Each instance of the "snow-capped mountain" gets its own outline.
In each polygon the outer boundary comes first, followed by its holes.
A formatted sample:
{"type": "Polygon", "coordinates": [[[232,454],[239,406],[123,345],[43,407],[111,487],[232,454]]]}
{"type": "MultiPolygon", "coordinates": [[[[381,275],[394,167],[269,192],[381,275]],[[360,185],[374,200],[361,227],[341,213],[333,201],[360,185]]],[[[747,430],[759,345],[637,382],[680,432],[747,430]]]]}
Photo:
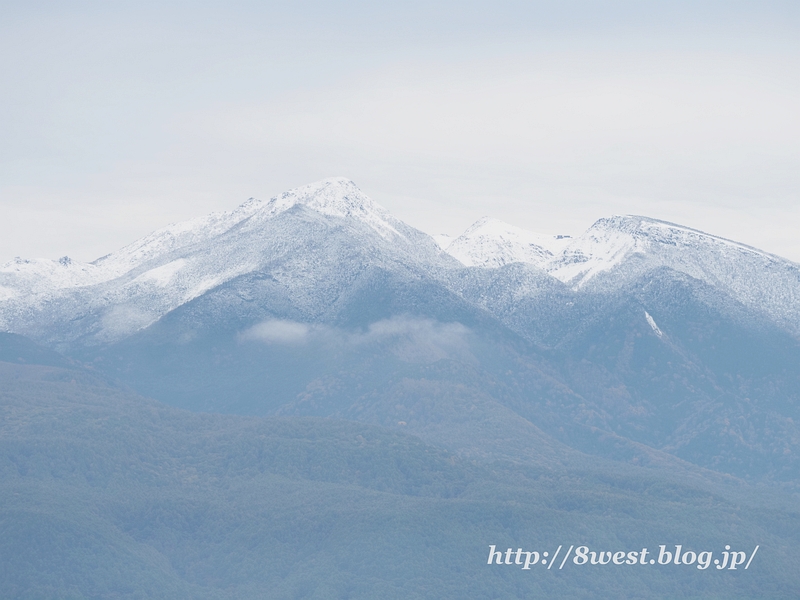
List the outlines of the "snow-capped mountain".
{"type": "MultiPolygon", "coordinates": [[[[37,259],[29,260],[17,259],[0,267],[0,271],[6,283],[5,297],[12,297],[16,293],[35,294],[64,288],[79,287],[101,283],[121,276],[145,264],[156,262],[162,257],[189,247],[203,245],[250,219],[261,222],[271,219],[295,206],[304,206],[321,214],[349,219],[366,224],[387,240],[408,243],[408,239],[401,231],[409,232],[409,228],[360,191],[353,182],[344,178],[332,178],[288,191],[268,201],[263,201],[252,198],[235,209],[169,225],[91,263],[79,263],[66,257],[57,260],[37,259]]],[[[164,273],[155,273],[152,278],[164,282],[164,273]]],[[[178,271],[173,268],[166,271],[174,272],[178,271]]]]}
{"type": "MultiPolygon", "coordinates": [[[[359,190],[351,180],[335,178],[297,188],[267,201],[250,199],[236,209],[170,225],[89,264],[71,260],[17,259],[0,267],[0,328],[31,334],[53,322],[72,323],[69,339],[87,337],[106,342],[121,338],[151,324],[170,311],[235,278],[270,265],[274,274],[313,315],[323,309],[309,309],[320,290],[310,291],[324,278],[330,290],[341,289],[334,261],[323,274],[319,258],[310,258],[313,249],[330,258],[336,248],[351,260],[357,255],[363,265],[391,262],[398,268],[413,268],[443,281],[467,280],[449,275],[460,265],[493,269],[514,263],[529,264],[576,290],[614,291],[653,269],[664,267],[687,274],[716,288],[794,333],[800,333],[800,268],[795,263],[738,243],[675,224],[638,216],[618,216],[600,220],[579,237],[536,234],[488,217],[479,220],[458,237],[429,236],[401,222],[359,190]],[[328,236],[312,232],[321,227],[329,233],[347,231],[346,236],[328,250],[323,247],[328,236]]],[[[492,302],[501,297],[506,307],[552,286],[540,276],[511,279],[498,288],[496,276],[492,291],[458,291],[474,298],[483,298],[479,305],[491,311],[492,302]]]]}
{"type": "Polygon", "coordinates": [[[323,309],[313,294],[302,294],[303,287],[313,287],[325,279],[329,294],[346,284],[337,273],[337,252],[341,261],[361,260],[362,265],[392,263],[398,267],[423,270],[453,263],[430,237],[401,222],[361,192],[352,181],[339,177],[296,188],[268,201],[250,199],[235,210],[170,225],[92,263],[79,263],[65,257],[59,260],[15,260],[0,267],[0,328],[40,337],[56,323],[61,323],[56,339],[104,343],[114,341],[148,326],[172,310],[237,277],[271,264],[272,275],[291,289],[297,304],[305,304],[310,315],[323,309]]]}
{"type": "MultiPolygon", "coordinates": [[[[719,289],[741,303],[766,315],[772,320],[796,334],[800,334],[800,266],[785,259],[733,241],[679,225],[641,216],[616,216],[599,220],[580,236],[546,236],[529,232],[494,219],[483,218],[446,246],[446,251],[466,266],[496,268],[512,263],[526,263],[541,269],[575,290],[610,291],[618,290],[649,271],[664,267],[688,275],[719,289]]],[[[524,287],[510,282],[516,297],[527,295],[524,287]]],[[[508,296],[509,289],[496,289],[494,296],[508,296]]],[[[542,286],[537,286],[531,293],[538,293],[542,286]]]]}
{"type": "Polygon", "coordinates": [[[533,233],[488,217],[479,220],[458,237],[428,236],[400,221],[360,191],[351,180],[335,178],[297,188],[267,201],[250,199],[236,209],[170,225],[89,264],[70,260],[16,259],[0,267],[0,328],[35,335],[55,323],[71,323],[66,338],[110,342],[144,328],[170,311],[235,278],[270,265],[275,279],[280,280],[309,315],[321,313],[322,307],[310,309],[320,295],[317,286],[323,278],[330,293],[339,294],[343,288],[333,260],[324,271],[315,253],[331,258],[336,247],[349,261],[358,255],[362,265],[392,263],[396,267],[422,271],[454,288],[486,310],[505,309],[554,286],[540,276],[513,277],[498,287],[501,274],[490,290],[462,289],[469,277],[453,276],[460,265],[493,269],[516,263],[529,264],[574,289],[613,292],[653,269],[667,267],[709,284],[796,334],[800,333],[800,268],[795,263],[738,243],[675,224],[638,216],[618,216],[600,220],[578,238],[533,233]],[[329,233],[347,231],[345,237],[325,251],[326,235],[311,233],[320,227],[329,233]]]}

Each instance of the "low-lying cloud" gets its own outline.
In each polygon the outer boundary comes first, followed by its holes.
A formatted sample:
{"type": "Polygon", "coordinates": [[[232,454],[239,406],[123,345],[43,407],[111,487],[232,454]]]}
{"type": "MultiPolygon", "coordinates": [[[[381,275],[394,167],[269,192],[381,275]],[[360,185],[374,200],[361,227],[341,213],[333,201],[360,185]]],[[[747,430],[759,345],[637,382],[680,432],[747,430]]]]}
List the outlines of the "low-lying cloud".
{"type": "Polygon", "coordinates": [[[470,330],[459,322],[445,323],[432,319],[404,316],[395,316],[371,323],[365,330],[348,331],[340,328],[275,319],[262,322],[242,332],[238,338],[242,341],[253,341],[273,345],[291,345],[312,344],[318,347],[326,347],[332,351],[380,351],[389,353],[406,362],[434,362],[442,359],[475,360],[469,349],[470,330]]]}
{"type": "Polygon", "coordinates": [[[405,316],[397,316],[370,324],[366,332],[351,335],[353,343],[360,345],[374,344],[384,346],[400,359],[409,362],[431,362],[447,358],[466,358],[469,354],[467,337],[470,331],[463,325],[456,322],[444,323],[430,319],[424,319],[405,316]]]}
{"type": "Polygon", "coordinates": [[[305,343],[311,330],[310,326],[306,324],[288,320],[279,320],[275,319],[262,322],[246,330],[240,334],[241,341],[258,341],[270,344],[282,344],[293,345],[305,343]]]}

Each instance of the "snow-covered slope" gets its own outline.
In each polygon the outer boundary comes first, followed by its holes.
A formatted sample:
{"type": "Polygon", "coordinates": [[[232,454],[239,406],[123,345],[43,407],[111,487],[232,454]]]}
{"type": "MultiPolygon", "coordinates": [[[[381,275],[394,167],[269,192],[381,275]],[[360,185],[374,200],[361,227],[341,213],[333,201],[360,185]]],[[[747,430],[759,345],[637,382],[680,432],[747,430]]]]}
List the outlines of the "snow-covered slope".
{"type": "Polygon", "coordinates": [[[543,267],[571,240],[568,236],[553,236],[530,232],[493,218],[484,217],[472,225],[460,236],[446,246],[446,252],[466,266],[473,266],[493,268],[516,262],[521,262],[543,267]]]}
{"type": "MultiPolygon", "coordinates": [[[[732,263],[725,266],[724,270],[738,269],[740,259],[787,263],[786,260],[742,244],[680,225],[645,217],[629,215],[600,219],[588,230],[569,244],[548,266],[548,271],[559,279],[579,287],[602,273],[607,272],[634,256],[653,259],[664,265],[687,268],[697,268],[698,263],[707,263],[711,255],[717,256],[716,263],[732,263]]],[[[720,269],[707,264],[703,273],[698,270],[703,279],[720,275],[720,269]]]]}
{"type": "Polygon", "coordinates": [[[0,267],[0,329],[23,332],[42,340],[45,331],[60,330],[56,337],[107,342],[116,340],[149,325],[173,309],[234,278],[266,267],[294,293],[299,304],[323,303],[331,298],[317,298],[307,292],[324,279],[333,295],[337,286],[346,285],[346,276],[336,272],[336,256],[340,253],[342,263],[396,265],[422,270],[455,264],[429,236],[402,223],[361,192],[351,180],[335,178],[297,188],[268,201],[249,200],[235,210],[170,225],[88,265],[69,260],[15,260],[0,267]]]}
{"type": "Polygon", "coordinates": [[[597,221],[591,228],[572,242],[546,266],[547,272],[576,289],[603,290],[616,290],[655,268],[666,267],[698,279],[729,295],[751,309],[760,312],[796,334],[800,334],[800,265],[740,243],[675,224],[640,216],[617,216],[597,221]]]}

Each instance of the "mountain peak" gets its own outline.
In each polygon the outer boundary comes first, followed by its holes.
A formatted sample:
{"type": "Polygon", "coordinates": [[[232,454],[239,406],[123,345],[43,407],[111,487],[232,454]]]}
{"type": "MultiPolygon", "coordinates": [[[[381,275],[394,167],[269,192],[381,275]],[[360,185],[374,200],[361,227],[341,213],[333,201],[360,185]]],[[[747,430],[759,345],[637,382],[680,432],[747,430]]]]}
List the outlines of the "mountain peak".
{"type": "Polygon", "coordinates": [[[285,192],[267,201],[250,198],[233,210],[215,213],[166,226],[108,256],[98,259],[94,264],[103,265],[110,275],[117,276],[140,264],[164,254],[190,245],[206,243],[244,221],[253,218],[259,221],[272,218],[296,205],[302,205],[323,214],[342,217],[355,217],[365,221],[385,237],[391,232],[398,233],[389,222],[392,218],[386,210],[375,203],[360,190],[353,181],[343,177],[335,177],[302,186],[285,192]]]}
{"type": "Polygon", "coordinates": [[[263,218],[271,218],[297,205],[301,205],[324,215],[356,219],[365,223],[374,229],[385,238],[389,238],[402,235],[397,231],[397,220],[383,207],[364,194],[352,180],[342,177],[335,177],[326,179],[289,190],[271,199],[257,213],[263,218]]]}

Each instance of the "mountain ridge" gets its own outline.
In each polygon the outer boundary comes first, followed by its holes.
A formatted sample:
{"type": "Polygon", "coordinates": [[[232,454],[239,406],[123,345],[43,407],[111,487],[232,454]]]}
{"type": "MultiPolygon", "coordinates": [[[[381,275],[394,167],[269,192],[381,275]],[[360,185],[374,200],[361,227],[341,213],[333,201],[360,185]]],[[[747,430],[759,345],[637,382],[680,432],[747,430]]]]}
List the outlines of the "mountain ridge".
{"type": "MultiPolygon", "coordinates": [[[[45,292],[0,300],[0,327],[87,362],[141,392],[185,409],[263,415],[292,410],[414,430],[467,453],[494,446],[503,429],[519,449],[535,442],[534,428],[525,433],[524,420],[559,443],[590,453],[630,461],[642,456],[637,444],[743,477],[790,480],[800,469],[795,459],[800,383],[789,363],[800,355],[800,271],[796,264],[690,228],[643,217],[619,216],[600,220],[578,238],[558,240],[565,248],[538,265],[516,260],[532,239],[496,220],[483,219],[457,240],[465,252],[474,240],[477,258],[497,258],[480,266],[464,266],[426,234],[399,221],[342,177],[294,189],[265,202],[250,200],[236,211],[166,227],[101,262],[137,265],[119,277],[90,286],[45,288],[45,292]],[[748,355],[756,347],[762,355],[788,358],[766,362],[748,355]],[[739,413],[746,421],[725,425],[739,413]]],[[[0,274],[0,284],[23,291],[29,280],[6,267],[0,274]]],[[[81,269],[67,260],[51,262],[47,269],[81,269]]]]}

